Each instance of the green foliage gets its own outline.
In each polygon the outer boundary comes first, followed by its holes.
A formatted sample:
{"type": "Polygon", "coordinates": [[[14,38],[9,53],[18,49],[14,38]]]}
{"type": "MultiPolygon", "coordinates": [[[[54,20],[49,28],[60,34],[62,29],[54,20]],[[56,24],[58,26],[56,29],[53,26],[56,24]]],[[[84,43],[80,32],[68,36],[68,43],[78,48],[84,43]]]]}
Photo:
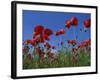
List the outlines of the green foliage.
{"type": "Polygon", "coordinates": [[[90,53],[86,53],[82,52],[78,53],[77,57],[76,55],[77,59],[75,63],[75,60],[72,60],[73,56],[74,55],[70,52],[67,52],[67,50],[64,54],[62,50],[62,53],[59,54],[57,58],[51,59],[48,58],[35,60],[35,58],[31,59],[27,58],[27,56],[24,60],[23,58],[23,69],[31,69],[46,68],[51,68],[66,67],[79,67],[86,66],[90,66],[91,62],[89,61],[91,61],[90,57],[90,53]]]}

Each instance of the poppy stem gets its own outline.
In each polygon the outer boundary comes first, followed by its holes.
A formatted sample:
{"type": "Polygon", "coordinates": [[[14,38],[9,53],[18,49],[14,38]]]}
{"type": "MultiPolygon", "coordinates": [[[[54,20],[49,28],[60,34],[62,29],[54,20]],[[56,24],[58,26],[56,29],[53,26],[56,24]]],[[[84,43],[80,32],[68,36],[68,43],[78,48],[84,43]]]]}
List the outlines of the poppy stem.
{"type": "MultiPolygon", "coordinates": [[[[65,28],[65,31],[64,38],[67,39],[67,28],[65,28]]],[[[67,46],[66,48],[70,47],[69,46],[66,42],[67,46]]]]}
{"type": "Polygon", "coordinates": [[[73,34],[76,41],[76,35],[75,31],[76,31],[74,27],[73,28],[73,34]]]}
{"type": "Polygon", "coordinates": [[[91,38],[91,32],[89,28],[89,38],[91,38]]]}

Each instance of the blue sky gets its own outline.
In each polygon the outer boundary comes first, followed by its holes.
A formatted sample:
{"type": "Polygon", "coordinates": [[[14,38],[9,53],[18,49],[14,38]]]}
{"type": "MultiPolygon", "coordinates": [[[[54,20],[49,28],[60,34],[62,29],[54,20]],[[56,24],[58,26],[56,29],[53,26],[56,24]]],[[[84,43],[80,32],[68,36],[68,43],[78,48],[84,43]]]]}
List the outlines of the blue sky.
{"type": "Polygon", "coordinates": [[[71,12],[73,13],[65,12],[59,12],[43,11],[39,11],[27,10],[23,10],[23,40],[32,39],[32,36],[34,29],[35,26],[40,24],[41,25],[45,26],[45,27],[49,28],[55,32],[61,29],[65,29],[65,22],[66,20],[70,20],[73,16],[77,17],[79,22],[77,26],[78,27],[74,27],[74,26],[69,29],[66,28],[66,33],[67,34],[56,37],[55,35],[50,36],[51,40],[49,42],[50,44],[58,46],[56,45],[61,41],[65,42],[66,40],[71,39],[75,39],[75,36],[73,34],[73,30],[75,30],[75,33],[78,37],[78,42],[81,42],[82,40],[89,39],[90,37],[90,30],[89,30],[86,32],[82,32],[81,33],[80,28],[83,28],[84,27],[83,22],[84,20],[89,18],[92,16],[88,13],[77,13],[71,12]]]}

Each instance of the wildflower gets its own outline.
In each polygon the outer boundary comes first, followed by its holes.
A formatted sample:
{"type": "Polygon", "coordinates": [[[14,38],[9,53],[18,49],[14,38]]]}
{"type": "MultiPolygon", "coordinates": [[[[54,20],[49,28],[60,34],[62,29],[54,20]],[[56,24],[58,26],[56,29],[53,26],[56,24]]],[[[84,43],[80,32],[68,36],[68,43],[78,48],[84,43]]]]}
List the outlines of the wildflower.
{"type": "Polygon", "coordinates": [[[70,21],[71,23],[71,25],[76,26],[78,25],[78,19],[76,17],[72,17],[70,21]]]}
{"type": "Polygon", "coordinates": [[[74,45],[73,46],[77,44],[77,41],[75,40],[67,40],[68,44],[74,45]]]}
{"type": "Polygon", "coordinates": [[[31,44],[32,42],[32,40],[26,40],[26,42],[27,44],[31,44]]]}
{"type": "Polygon", "coordinates": [[[77,44],[77,40],[72,40],[71,44],[72,43],[73,44],[77,44]]]}
{"type": "Polygon", "coordinates": [[[50,29],[46,28],[44,31],[44,35],[45,34],[49,36],[53,34],[53,31],[50,29]]]}
{"type": "Polygon", "coordinates": [[[66,20],[65,26],[69,29],[71,26],[71,22],[68,20],[66,20]]]}
{"type": "Polygon", "coordinates": [[[71,40],[67,40],[68,44],[71,44],[71,40]]]}
{"type": "Polygon", "coordinates": [[[83,44],[79,44],[78,47],[78,49],[80,49],[84,47],[84,45],[83,44]]]}
{"type": "Polygon", "coordinates": [[[82,41],[78,46],[78,48],[82,48],[88,46],[92,45],[91,44],[91,40],[89,39],[82,41]]]}
{"type": "Polygon", "coordinates": [[[35,32],[37,32],[37,34],[41,34],[43,32],[44,28],[42,25],[37,25],[34,29],[35,32]]]}
{"type": "Polygon", "coordinates": [[[64,29],[60,29],[59,33],[62,34],[66,33],[65,32],[65,30],[64,29]]]}
{"type": "Polygon", "coordinates": [[[44,39],[48,41],[50,40],[50,39],[47,34],[43,34],[44,39]]]}
{"type": "Polygon", "coordinates": [[[65,33],[65,30],[64,29],[60,29],[60,30],[56,32],[56,36],[58,36],[65,33]]]}
{"type": "Polygon", "coordinates": [[[84,24],[85,28],[90,28],[91,24],[91,20],[90,19],[86,19],[85,21],[84,19],[84,24]]]}
{"type": "Polygon", "coordinates": [[[85,40],[81,43],[85,46],[89,46],[91,44],[91,40],[89,38],[88,40],[85,40]]]}
{"type": "Polygon", "coordinates": [[[56,36],[59,36],[60,34],[60,32],[56,32],[56,36]]]}
{"type": "Polygon", "coordinates": [[[50,44],[46,42],[46,44],[45,44],[47,48],[51,48],[51,45],[50,44]]]}

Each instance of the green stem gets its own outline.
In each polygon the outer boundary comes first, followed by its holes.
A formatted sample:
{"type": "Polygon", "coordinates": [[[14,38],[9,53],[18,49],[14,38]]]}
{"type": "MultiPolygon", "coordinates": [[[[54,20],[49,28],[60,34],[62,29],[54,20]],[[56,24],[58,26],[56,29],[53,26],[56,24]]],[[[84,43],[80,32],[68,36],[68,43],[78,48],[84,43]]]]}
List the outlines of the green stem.
{"type": "Polygon", "coordinates": [[[73,33],[75,40],[77,40],[76,38],[76,34],[75,31],[76,31],[73,26],[73,33]]]}

